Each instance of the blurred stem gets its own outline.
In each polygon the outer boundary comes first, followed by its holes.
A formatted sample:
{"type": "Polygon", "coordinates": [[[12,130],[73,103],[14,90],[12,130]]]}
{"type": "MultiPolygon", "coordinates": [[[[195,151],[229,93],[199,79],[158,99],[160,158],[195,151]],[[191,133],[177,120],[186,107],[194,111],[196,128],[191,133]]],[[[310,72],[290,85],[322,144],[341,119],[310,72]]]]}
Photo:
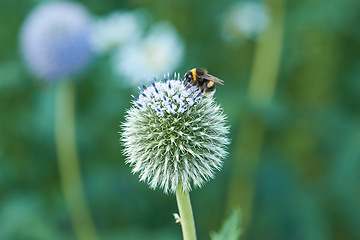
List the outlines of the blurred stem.
{"type": "MultiPolygon", "coordinates": [[[[263,2],[267,5],[271,18],[271,22],[266,31],[259,36],[255,52],[253,67],[251,77],[249,84],[248,95],[251,105],[259,109],[263,109],[272,101],[275,91],[281,57],[283,36],[285,5],[284,0],[267,0],[263,2]]],[[[255,176],[259,161],[262,145],[266,130],[264,123],[261,120],[251,116],[247,116],[241,124],[237,137],[238,141],[235,156],[235,161],[231,180],[228,198],[227,211],[229,211],[238,205],[242,209],[244,217],[244,224],[247,225],[251,219],[253,199],[254,199],[255,176]]]]}
{"type": "Polygon", "coordinates": [[[182,186],[178,186],[176,192],[176,197],[180,216],[183,235],[183,239],[186,240],[196,240],[196,233],[193,215],[190,199],[188,191],[184,191],[181,187],[182,186]]]}
{"type": "Polygon", "coordinates": [[[73,226],[77,239],[84,240],[94,240],[98,239],[95,230],[84,195],[79,166],[76,148],[75,131],[75,126],[74,87],[72,83],[68,81],[64,81],[59,83],[56,90],[55,109],[55,137],[59,171],[60,179],[65,199],[73,226]]]}

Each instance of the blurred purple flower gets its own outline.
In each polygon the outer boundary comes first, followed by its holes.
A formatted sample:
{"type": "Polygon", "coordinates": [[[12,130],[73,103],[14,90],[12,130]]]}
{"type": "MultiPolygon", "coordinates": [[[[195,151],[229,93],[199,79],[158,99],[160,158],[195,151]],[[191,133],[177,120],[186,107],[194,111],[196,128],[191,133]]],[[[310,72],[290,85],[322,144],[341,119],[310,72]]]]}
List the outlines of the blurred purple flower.
{"type": "Polygon", "coordinates": [[[92,21],[90,16],[86,9],[81,5],[73,2],[56,1],[42,4],[33,10],[29,15],[25,21],[22,28],[20,38],[21,48],[25,61],[29,67],[38,77],[49,80],[56,80],[76,73],[82,70],[90,61],[93,55],[90,42],[90,34],[92,21]]]}

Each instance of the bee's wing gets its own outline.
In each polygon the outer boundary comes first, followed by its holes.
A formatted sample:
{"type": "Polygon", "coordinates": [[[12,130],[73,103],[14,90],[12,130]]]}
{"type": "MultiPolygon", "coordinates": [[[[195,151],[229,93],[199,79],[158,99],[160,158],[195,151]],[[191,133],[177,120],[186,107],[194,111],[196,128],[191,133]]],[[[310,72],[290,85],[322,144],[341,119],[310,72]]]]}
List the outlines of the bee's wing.
{"type": "Polygon", "coordinates": [[[209,74],[206,74],[202,77],[205,79],[219,84],[224,85],[223,82],[224,81],[220,79],[209,74]]]}

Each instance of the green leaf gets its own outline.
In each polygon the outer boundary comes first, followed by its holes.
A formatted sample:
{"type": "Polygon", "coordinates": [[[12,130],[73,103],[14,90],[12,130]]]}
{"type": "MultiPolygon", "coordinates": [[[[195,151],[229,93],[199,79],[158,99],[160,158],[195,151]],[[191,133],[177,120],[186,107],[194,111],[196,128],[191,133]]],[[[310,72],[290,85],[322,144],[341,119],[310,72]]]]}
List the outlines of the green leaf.
{"type": "Polygon", "coordinates": [[[241,217],[240,210],[233,210],[232,212],[225,221],[222,226],[219,232],[218,233],[214,232],[213,231],[210,235],[212,240],[239,240],[241,233],[240,229],[241,217]]]}

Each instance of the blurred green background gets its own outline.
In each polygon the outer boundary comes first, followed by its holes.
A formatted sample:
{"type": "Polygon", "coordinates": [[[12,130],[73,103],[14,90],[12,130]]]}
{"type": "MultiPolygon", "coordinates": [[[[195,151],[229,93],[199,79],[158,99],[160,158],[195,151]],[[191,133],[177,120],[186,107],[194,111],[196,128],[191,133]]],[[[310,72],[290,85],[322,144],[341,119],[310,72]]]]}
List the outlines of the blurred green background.
{"type": "MultiPolygon", "coordinates": [[[[95,16],[105,16],[116,10],[146,10],[151,17],[148,23],[149,27],[157,21],[165,21],[172,24],[183,42],[183,60],[174,69],[182,74],[194,67],[204,67],[212,74],[224,80],[225,85],[217,87],[216,98],[228,116],[232,142],[222,171],[202,188],[192,190],[191,195],[198,239],[209,239],[209,232],[218,230],[232,209],[240,208],[242,212],[242,239],[342,239],[360,239],[360,13],[360,0],[270,0],[262,2],[267,10],[268,21],[264,28],[250,36],[232,29],[230,12],[239,1],[229,0],[186,1],[136,0],[131,1],[97,0],[79,1],[95,16]]],[[[54,130],[54,95],[58,84],[38,80],[26,67],[19,49],[19,30],[28,13],[43,0],[1,0],[0,5],[0,239],[76,239],[61,186],[56,154],[54,130]]],[[[132,169],[125,165],[119,142],[120,122],[124,120],[125,110],[131,106],[131,94],[137,94],[136,86],[125,86],[111,70],[108,56],[97,56],[85,71],[77,77],[75,84],[76,98],[76,138],[85,195],[99,239],[182,239],[180,227],[174,223],[172,213],[177,212],[175,195],[163,195],[161,190],[152,190],[130,173],[132,169]]]]}

